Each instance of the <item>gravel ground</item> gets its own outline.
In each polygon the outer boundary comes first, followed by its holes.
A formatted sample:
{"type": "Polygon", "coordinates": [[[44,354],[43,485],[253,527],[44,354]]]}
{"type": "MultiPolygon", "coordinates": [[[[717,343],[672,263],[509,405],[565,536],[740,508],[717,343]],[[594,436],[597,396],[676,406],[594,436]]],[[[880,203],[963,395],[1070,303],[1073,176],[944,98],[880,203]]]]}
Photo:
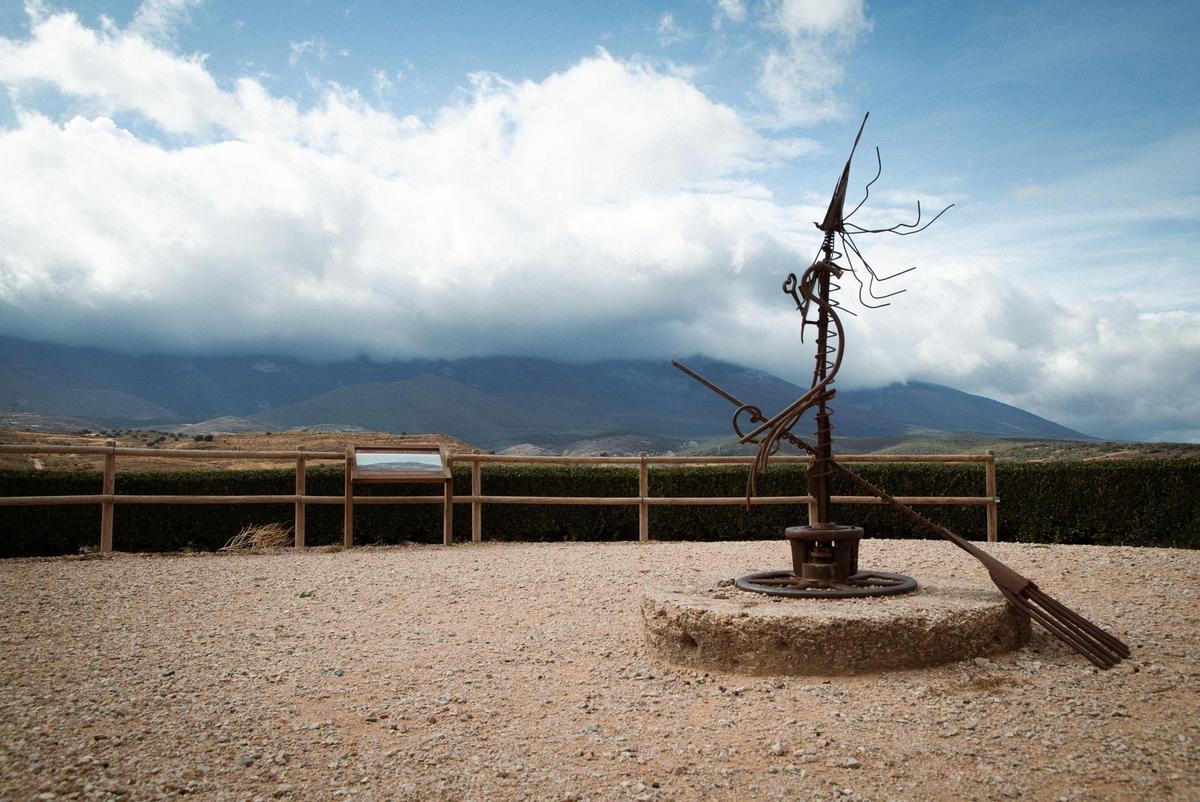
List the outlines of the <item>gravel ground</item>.
{"type": "MultiPolygon", "coordinates": [[[[916,799],[1200,799],[1200,678],[1197,612],[1200,552],[1151,549],[996,545],[994,552],[1088,617],[1113,629],[1133,647],[1134,659],[1102,673],[1037,629],[1031,645],[1007,655],[937,668],[839,678],[754,678],[696,672],[656,662],[644,650],[639,612],[640,586],[783,567],[784,543],[508,544],[404,547],[263,555],[187,555],[5,561],[0,574],[0,799],[152,799],[187,794],[209,799],[581,800],[916,799]]],[[[969,558],[939,541],[864,541],[863,565],[912,573],[980,571],[969,558]]]]}

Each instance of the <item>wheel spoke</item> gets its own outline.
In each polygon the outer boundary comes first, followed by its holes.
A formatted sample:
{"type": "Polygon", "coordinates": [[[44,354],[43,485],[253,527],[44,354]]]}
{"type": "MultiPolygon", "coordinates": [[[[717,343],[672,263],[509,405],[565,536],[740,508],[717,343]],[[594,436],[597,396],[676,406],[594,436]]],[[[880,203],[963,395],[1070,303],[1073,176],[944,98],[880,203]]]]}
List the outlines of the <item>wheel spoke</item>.
{"type": "Polygon", "coordinates": [[[735,585],[743,590],[773,595],[809,598],[844,598],[889,595],[908,592],[917,588],[916,580],[904,575],[865,569],[850,577],[827,584],[805,579],[790,571],[778,571],[753,574],[739,578],[735,585]]]}

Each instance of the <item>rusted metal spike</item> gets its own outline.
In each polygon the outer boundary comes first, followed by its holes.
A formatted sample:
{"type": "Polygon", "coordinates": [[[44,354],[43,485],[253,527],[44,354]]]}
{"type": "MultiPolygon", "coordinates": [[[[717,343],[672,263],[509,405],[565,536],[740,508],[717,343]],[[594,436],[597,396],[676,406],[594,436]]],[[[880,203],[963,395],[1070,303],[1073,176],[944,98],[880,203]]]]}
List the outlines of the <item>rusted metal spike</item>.
{"type": "Polygon", "coordinates": [[[816,224],[819,229],[827,233],[844,231],[844,207],[852,160],[862,135],[870,112],[866,112],[848,158],[832,197],[824,219],[820,224],[816,224]]]}

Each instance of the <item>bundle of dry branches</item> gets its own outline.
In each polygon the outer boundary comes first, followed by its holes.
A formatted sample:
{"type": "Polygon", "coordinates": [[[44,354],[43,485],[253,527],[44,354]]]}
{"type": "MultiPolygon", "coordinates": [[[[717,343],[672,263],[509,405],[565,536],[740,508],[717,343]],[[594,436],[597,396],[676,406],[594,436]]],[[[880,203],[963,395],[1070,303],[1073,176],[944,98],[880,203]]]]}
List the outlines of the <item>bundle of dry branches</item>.
{"type": "Polygon", "coordinates": [[[235,536],[228,541],[219,551],[226,552],[255,552],[281,548],[291,546],[294,542],[292,527],[277,523],[271,523],[263,525],[246,526],[235,536]]]}

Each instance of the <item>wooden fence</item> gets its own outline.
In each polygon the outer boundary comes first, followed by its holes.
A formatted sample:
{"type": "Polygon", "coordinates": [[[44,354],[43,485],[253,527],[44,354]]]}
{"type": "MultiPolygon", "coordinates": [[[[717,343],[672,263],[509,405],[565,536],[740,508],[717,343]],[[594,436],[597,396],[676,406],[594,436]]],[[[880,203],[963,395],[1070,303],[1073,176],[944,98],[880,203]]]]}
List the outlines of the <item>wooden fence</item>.
{"type": "MultiPolygon", "coordinates": [[[[307,495],[306,490],[306,468],[308,461],[346,461],[345,451],[255,451],[166,449],[119,447],[111,440],[105,446],[45,445],[0,445],[0,453],[31,454],[91,454],[104,456],[101,494],[92,495],[0,496],[0,506],[101,504],[100,552],[113,551],[113,512],[115,504],[293,504],[295,547],[305,546],[305,507],[310,504],[340,504],[344,506],[343,547],[353,546],[352,507],[361,504],[470,504],[472,542],[481,542],[483,504],[638,506],[640,542],[649,542],[649,509],[654,506],[689,505],[742,505],[746,497],[655,497],[650,494],[649,467],[653,465],[687,466],[725,464],[750,465],[752,456],[690,457],[641,455],[625,457],[520,456],[481,454],[452,454],[451,461],[471,464],[471,493],[467,496],[440,495],[418,496],[355,496],[351,492],[348,470],[342,495],[307,495]],[[170,459],[206,458],[292,461],[295,467],[294,494],[278,495],[138,495],[114,493],[117,456],[160,457],[170,459]],[[639,472],[639,495],[630,497],[514,496],[485,495],[482,491],[482,464],[635,465],[639,472]]],[[[985,468],[985,494],[981,496],[896,496],[899,502],[910,505],[985,505],[987,541],[997,541],[998,505],[995,458],[990,450],[983,455],[837,455],[840,463],[983,463],[985,468]]],[[[752,497],[751,505],[807,504],[810,521],[815,511],[815,502],[811,495],[752,497]]],[[[883,504],[883,500],[874,496],[832,496],[834,504],[883,504]]],[[[443,544],[453,544],[452,514],[444,515],[443,544]]],[[[773,463],[810,463],[810,456],[776,456],[773,463]]]]}

